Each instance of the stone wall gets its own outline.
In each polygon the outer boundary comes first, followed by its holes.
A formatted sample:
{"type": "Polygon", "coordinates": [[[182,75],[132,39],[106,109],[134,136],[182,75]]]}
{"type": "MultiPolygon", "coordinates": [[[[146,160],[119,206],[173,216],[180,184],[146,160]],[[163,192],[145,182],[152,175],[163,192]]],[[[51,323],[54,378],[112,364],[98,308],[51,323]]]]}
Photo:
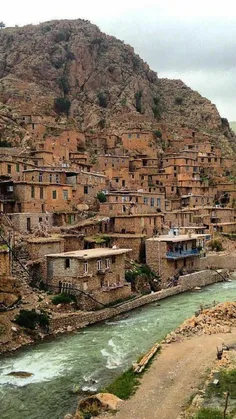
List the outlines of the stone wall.
{"type": "Polygon", "coordinates": [[[209,253],[206,258],[204,258],[200,259],[200,268],[203,269],[210,267],[210,268],[219,269],[227,269],[231,271],[236,269],[236,253],[227,254],[221,253],[209,253]]]}
{"type": "Polygon", "coordinates": [[[227,277],[227,270],[221,270],[219,274],[214,271],[208,270],[203,271],[181,277],[180,281],[180,285],[170,288],[162,290],[158,292],[136,298],[113,308],[109,308],[93,312],[79,312],[57,315],[57,317],[52,318],[50,325],[50,333],[59,332],[70,331],[82,328],[88,325],[96,323],[105,320],[114,316],[134,309],[142,306],[192,289],[197,286],[207,285],[217,282],[221,282],[223,277],[227,277]]]}
{"type": "Polygon", "coordinates": [[[28,232],[27,225],[27,219],[30,219],[30,225],[31,229],[32,229],[36,228],[39,224],[40,222],[47,223],[48,226],[51,227],[53,223],[53,214],[51,213],[33,212],[35,213],[20,213],[8,214],[9,217],[12,223],[14,228],[18,231],[23,234],[28,232]]]}
{"type": "Polygon", "coordinates": [[[29,255],[32,260],[40,258],[48,254],[59,253],[64,252],[64,240],[61,238],[54,238],[50,237],[48,238],[38,238],[28,239],[27,242],[27,250],[29,254],[29,255]]]}

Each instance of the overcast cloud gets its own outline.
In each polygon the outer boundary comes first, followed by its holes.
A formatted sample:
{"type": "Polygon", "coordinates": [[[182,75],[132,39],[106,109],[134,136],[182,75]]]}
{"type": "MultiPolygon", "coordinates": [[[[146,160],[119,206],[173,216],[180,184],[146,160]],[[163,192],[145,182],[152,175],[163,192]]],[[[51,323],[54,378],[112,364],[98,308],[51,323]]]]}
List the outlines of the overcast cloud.
{"type": "Polygon", "coordinates": [[[157,0],[136,1],[132,0],[120,0],[116,3],[109,0],[88,0],[84,2],[77,0],[69,0],[61,2],[54,0],[43,0],[36,2],[25,0],[11,0],[1,8],[0,20],[4,21],[7,26],[22,25],[56,19],[68,18],[73,19],[82,18],[87,19],[99,26],[101,30],[117,37],[132,45],[137,53],[158,73],[159,77],[165,77],[182,79],[185,83],[202,94],[216,104],[222,116],[232,120],[236,120],[236,3],[231,0],[226,0],[222,2],[209,0],[193,2],[186,0],[165,0],[165,2],[157,0]]]}

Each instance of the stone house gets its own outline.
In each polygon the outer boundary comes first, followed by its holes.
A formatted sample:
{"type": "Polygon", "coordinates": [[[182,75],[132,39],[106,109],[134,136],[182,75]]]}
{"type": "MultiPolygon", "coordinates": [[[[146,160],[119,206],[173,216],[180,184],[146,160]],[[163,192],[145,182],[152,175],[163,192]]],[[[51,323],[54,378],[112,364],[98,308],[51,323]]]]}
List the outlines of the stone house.
{"type": "Polygon", "coordinates": [[[163,287],[168,287],[170,280],[170,278],[180,274],[187,273],[197,270],[199,267],[199,257],[205,255],[205,243],[208,236],[204,234],[195,234],[191,233],[183,235],[178,233],[178,229],[172,229],[169,234],[153,238],[146,239],[146,263],[153,271],[161,277],[163,287]]]}
{"type": "Polygon", "coordinates": [[[113,226],[111,228],[114,233],[129,234],[143,234],[149,237],[151,237],[156,234],[162,232],[163,224],[163,214],[160,213],[156,214],[144,214],[122,215],[118,215],[111,218],[113,226]]]}
{"type": "Polygon", "coordinates": [[[125,259],[126,255],[132,249],[104,248],[97,248],[54,254],[49,254],[46,256],[47,270],[46,284],[56,292],[70,293],[76,295],[81,308],[92,308],[94,305],[99,307],[99,301],[103,304],[107,304],[123,298],[127,298],[131,293],[130,285],[125,280],[125,259]],[[92,296],[94,300],[90,299],[87,295],[92,296]]]}

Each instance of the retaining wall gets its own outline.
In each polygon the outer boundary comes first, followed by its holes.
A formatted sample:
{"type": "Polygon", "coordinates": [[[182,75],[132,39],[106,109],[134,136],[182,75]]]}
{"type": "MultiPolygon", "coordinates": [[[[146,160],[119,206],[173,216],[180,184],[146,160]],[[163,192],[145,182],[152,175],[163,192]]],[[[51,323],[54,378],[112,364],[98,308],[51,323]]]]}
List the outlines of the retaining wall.
{"type": "Polygon", "coordinates": [[[50,326],[50,333],[62,333],[66,331],[70,331],[82,328],[88,325],[103,321],[117,315],[156,301],[190,290],[197,286],[203,286],[222,281],[223,277],[227,277],[228,273],[226,269],[218,271],[220,274],[214,271],[208,270],[198,272],[180,277],[180,285],[171,288],[160,290],[162,291],[139,297],[112,308],[108,308],[92,312],[77,312],[59,315],[51,319],[50,326]]]}

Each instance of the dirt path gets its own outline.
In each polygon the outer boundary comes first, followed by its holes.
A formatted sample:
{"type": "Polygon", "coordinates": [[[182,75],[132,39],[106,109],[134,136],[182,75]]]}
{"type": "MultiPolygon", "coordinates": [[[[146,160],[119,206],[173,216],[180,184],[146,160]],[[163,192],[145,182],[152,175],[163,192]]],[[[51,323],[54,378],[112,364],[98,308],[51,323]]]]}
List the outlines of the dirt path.
{"type": "Polygon", "coordinates": [[[119,411],[116,415],[105,415],[104,418],[109,419],[176,419],[181,412],[182,408],[189,399],[192,394],[196,391],[206,376],[206,370],[211,367],[216,360],[216,346],[220,346],[224,343],[229,345],[236,343],[236,329],[230,334],[205,335],[187,339],[167,345],[163,345],[161,353],[155,359],[149,370],[144,374],[141,384],[136,393],[131,399],[123,403],[119,411]]]}

